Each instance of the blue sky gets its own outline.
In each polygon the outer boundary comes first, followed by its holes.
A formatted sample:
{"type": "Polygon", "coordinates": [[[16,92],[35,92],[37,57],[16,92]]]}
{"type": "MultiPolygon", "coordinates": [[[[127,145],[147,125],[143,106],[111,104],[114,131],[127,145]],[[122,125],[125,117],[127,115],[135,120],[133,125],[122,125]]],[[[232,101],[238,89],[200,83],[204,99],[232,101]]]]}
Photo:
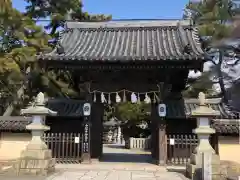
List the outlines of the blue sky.
{"type": "MultiPolygon", "coordinates": [[[[178,19],[182,17],[184,7],[188,2],[190,0],[119,0],[121,1],[113,0],[83,0],[84,10],[90,13],[95,14],[111,14],[113,17],[113,19],[178,19]]],[[[12,0],[14,7],[22,11],[24,11],[26,4],[24,0],[12,0]]]]}

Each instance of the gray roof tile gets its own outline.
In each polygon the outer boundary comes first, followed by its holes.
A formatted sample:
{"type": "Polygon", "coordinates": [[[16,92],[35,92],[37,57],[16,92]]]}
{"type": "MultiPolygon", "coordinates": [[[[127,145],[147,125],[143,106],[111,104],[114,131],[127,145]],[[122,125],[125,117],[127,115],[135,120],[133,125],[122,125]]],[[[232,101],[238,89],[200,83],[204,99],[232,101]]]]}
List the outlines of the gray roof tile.
{"type": "MultiPolygon", "coordinates": [[[[175,100],[167,102],[168,112],[167,111],[167,116],[170,118],[175,117],[179,118],[190,117],[191,112],[195,110],[199,105],[199,100],[197,99],[186,99],[184,100],[179,100],[177,101],[175,100]]],[[[221,98],[215,98],[211,99],[206,99],[206,102],[208,106],[215,110],[220,111],[220,116],[216,118],[223,119],[237,119],[239,118],[239,114],[232,111],[231,110],[227,105],[223,103],[221,98]]]]}
{"type": "Polygon", "coordinates": [[[212,124],[212,126],[215,130],[216,128],[216,132],[226,134],[240,134],[240,120],[238,119],[215,119],[212,124]]]}
{"type": "Polygon", "coordinates": [[[47,103],[47,107],[52,110],[58,112],[58,116],[69,116],[74,117],[72,116],[79,117],[83,115],[82,107],[83,108],[84,101],[79,100],[59,99],[49,99],[47,103]]]}
{"type": "Polygon", "coordinates": [[[67,30],[62,35],[59,42],[61,49],[62,47],[63,52],[59,54],[59,48],[55,48],[51,53],[39,56],[38,59],[53,60],[104,60],[109,61],[134,60],[196,60],[203,59],[205,54],[201,48],[201,45],[199,41],[197,30],[191,26],[188,21],[178,22],[180,21],[130,21],[124,22],[118,21],[120,22],[89,23],[67,23],[67,30]]]}
{"type": "Polygon", "coordinates": [[[31,119],[30,117],[18,116],[1,116],[0,119],[0,130],[18,130],[22,131],[26,130],[26,126],[31,123],[31,119]]]}

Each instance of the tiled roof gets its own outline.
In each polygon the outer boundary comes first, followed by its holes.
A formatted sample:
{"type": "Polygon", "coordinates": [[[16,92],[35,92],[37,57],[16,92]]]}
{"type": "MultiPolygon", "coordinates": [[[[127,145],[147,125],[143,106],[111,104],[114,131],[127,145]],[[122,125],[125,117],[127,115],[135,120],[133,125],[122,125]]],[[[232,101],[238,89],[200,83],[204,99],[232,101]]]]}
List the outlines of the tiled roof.
{"type": "MultiPolygon", "coordinates": [[[[239,115],[230,110],[230,108],[224,103],[223,103],[221,98],[214,98],[212,99],[206,99],[206,104],[214,110],[219,111],[220,111],[220,116],[217,118],[222,119],[234,119],[239,118],[239,115]]],[[[192,111],[196,109],[198,107],[199,101],[200,100],[194,99],[188,99],[186,100],[185,101],[185,109],[186,115],[190,115],[192,111]]]]}
{"type": "Polygon", "coordinates": [[[47,103],[47,107],[52,110],[58,112],[58,116],[77,116],[79,117],[83,115],[82,106],[83,108],[84,101],[79,100],[75,100],[71,99],[72,100],[66,99],[49,99],[47,103]]]}
{"type": "MultiPolygon", "coordinates": [[[[167,115],[170,119],[171,117],[180,118],[189,117],[192,111],[196,109],[199,105],[199,100],[197,99],[188,99],[182,100],[184,99],[180,100],[175,100],[167,102],[167,115]]],[[[213,99],[206,99],[206,102],[208,106],[215,110],[220,111],[221,115],[217,118],[222,119],[234,119],[238,118],[238,114],[233,113],[228,107],[228,106],[223,103],[221,98],[215,98],[213,99]]]]}
{"type": "MultiPolygon", "coordinates": [[[[216,119],[212,120],[212,127],[217,131],[215,132],[226,134],[239,134],[240,132],[240,121],[239,114],[232,111],[231,111],[229,107],[223,103],[221,98],[216,98],[212,99],[206,99],[206,102],[208,106],[215,110],[220,111],[220,116],[216,119]]],[[[186,118],[190,117],[191,112],[197,108],[199,103],[198,99],[184,99],[186,100],[175,101],[169,102],[167,105],[167,117],[170,118],[186,118]]]]}
{"type": "Polygon", "coordinates": [[[21,131],[26,130],[26,126],[32,122],[31,117],[17,116],[1,116],[0,119],[0,130],[19,130],[21,131]]]}
{"type": "Polygon", "coordinates": [[[213,121],[212,126],[215,130],[216,128],[216,132],[226,134],[240,134],[240,120],[238,119],[217,119],[213,121]]]}
{"type": "MultiPolygon", "coordinates": [[[[82,110],[83,101],[78,100],[54,99],[49,99],[47,102],[46,107],[47,107],[52,110],[58,112],[58,116],[69,116],[74,117],[78,116],[78,117],[82,116],[83,113],[82,110]]],[[[26,129],[26,125],[30,124],[32,120],[30,117],[18,116],[0,116],[0,130],[24,130],[26,129]]]]}
{"type": "Polygon", "coordinates": [[[99,60],[108,61],[115,61],[130,60],[134,61],[141,60],[202,60],[205,56],[200,44],[197,30],[191,26],[189,21],[172,21],[174,20],[164,21],[156,20],[154,21],[146,20],[144,21],[127,21],[105,22],[70,22],[66,24],[67,29],[65,31],[62,35],[57,46],[51,53],[38,56],[39,60],[84,60],[95,61],[99,60]]]}

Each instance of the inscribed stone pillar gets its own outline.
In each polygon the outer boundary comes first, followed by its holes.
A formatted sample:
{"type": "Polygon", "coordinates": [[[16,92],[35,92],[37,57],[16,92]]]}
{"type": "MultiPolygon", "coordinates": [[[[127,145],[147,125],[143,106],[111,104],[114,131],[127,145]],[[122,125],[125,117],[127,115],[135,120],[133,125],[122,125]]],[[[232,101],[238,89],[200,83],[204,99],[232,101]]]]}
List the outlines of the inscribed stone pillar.
{"type": "Polygon", "coordinates": [[[210,135],[215,133],[214,129],[210,128],[209,122],[211,118],[221,115],[219,111],[216,111],[206,105],[205,100],[205,96],[203,93],[199,93],[199,107],[195,109],[195,110],[191,112],[191,117],[196,118],[197,118],[197,128],[193,130],[194,133],[198,135],[198,141],[199,139],[198,145],[192,154],[190,158],[190,163],[187,164],[187,176],[195,180],[202,179],[203,169],[203,154],[208,155],[210,155],[207,157],[211,157],[210,162],[211,162],[211,166],[210,166],[212,174],[211,173],[212,177],[219,179],[220,171],[219,173],[220,167],[220,160],[219,156],[215,153],[215,151],[211,146],[209,142],[209,137],[210,135]]]}
{"type": "Polygon", "coordinates": [[[27,126],[26,129],[31,131],[32,133],[32,138],[25,150],[22,151],[21,156],[19,160],[19,162],[15,168],[17,171],[17,173],[41,175],[46,175],[50,172],[54,171],[55,167],[55,159],[52,158],[52,152],[48,148],[44,141],[42,140],[42,136],[44,132],[50,129],[50,127],[46,126],[42,123],[44,118],[48,115],[56,115],[57,113],[45,107],[44,106],[44,95],[43,93],[39,93],[33,106],[30,106],[26,109],[22,109],[21,112],[22,115],[27,115],[32,116],[32,123],[27,126]]]}
{"type": "Polygon", "coordinates": [[[91,140],[90,142],[91,138],[90,131],[91,124],[89,119],[87,118],[89,117],[84,117],[83,128],[84,129],[83,134],[82,148],[82,152],[81,163],[86,164],[90,164],[91,162],[91,145],[90,147],[91,140]]]}

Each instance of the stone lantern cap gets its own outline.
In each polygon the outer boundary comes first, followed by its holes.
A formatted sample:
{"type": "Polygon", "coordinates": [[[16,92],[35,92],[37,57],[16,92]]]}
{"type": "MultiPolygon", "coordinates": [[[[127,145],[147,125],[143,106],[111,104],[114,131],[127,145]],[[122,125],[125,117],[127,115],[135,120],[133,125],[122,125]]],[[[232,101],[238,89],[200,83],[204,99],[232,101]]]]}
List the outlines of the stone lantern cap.
{"type": "Polygon", "coordinates": [[[26,108],[27,109],[22,109],[21,111],[21,115],[46,115],[44,116],[48,115],[53,116],[57,115],[57,112],[51,110],[45,107],[45,102],[44,102],[45,100],[44,95],[41,91],[37,96],[35,102],[35,104],[26,108]]]}
{"type": "Polygon", "coordinates": [[[211,117],[220,116],[220,112],[215,110],[214,110],[206,104],[206,100],[205,95],[203,92],[200,92],[199,95],[198,100],[199,98],[199,107],[198,107],[194,110],[192,111],[190,115],[193,117],[211,117]]]}
{"type": "Polygon", "coordinates": [[[43,131],[47,131],[51,129],[49,128],[51,127],[40,124],[30,123],[32,124],[27,125],[26,128],[27,130],[36,131],[40,130],[43,131]]]}

